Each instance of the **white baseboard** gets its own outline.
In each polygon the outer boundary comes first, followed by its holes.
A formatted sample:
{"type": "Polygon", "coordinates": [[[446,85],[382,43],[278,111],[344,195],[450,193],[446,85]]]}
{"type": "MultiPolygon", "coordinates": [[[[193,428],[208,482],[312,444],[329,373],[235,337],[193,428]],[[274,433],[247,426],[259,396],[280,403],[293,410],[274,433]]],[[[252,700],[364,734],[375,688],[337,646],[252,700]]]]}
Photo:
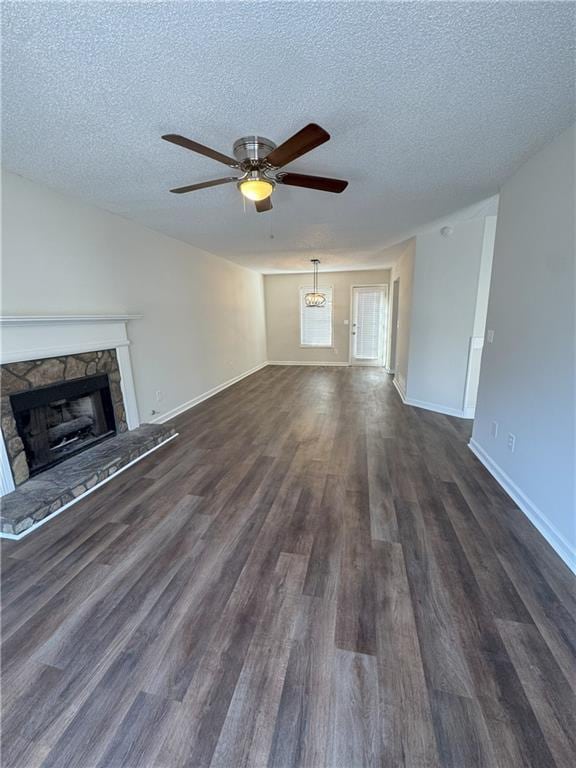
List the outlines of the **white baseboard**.
{"type": "Polygon", "coordinates": [[[402,388],[396,375],[395,375],[393,380],[393,384],[397,391],[403,403],[406,403],[406,400],[404,391],[402,388]]]}
{"type": "Polygon", "coordinates": [[[0,532],[0,538],[18,541],[32,533],[34,531],[78,502],[115,478],[123,472],[175,438],[178,437],[178,432],[160,443],[119,469],[114,473],[61,507],[57,510],[31,526],[19,534],[13,534],[0,532]]]}
{"type": "Polygon", "coordinates": [[[348,367],[350,363],[346,362],[313,362],[291,361],[269,361],[267,365],[280,366],[316,366],[322,367],[331,366],[348,367]]]}
{"type": "Polygon", "coordinates": [[[265,362],[235,377],[180,405],[164,413],[147,420],[150,423],[164,423],[217,394],[260,370],[271,363],[265,362]]]}
{"type": "Polygon", "coordinates": [[[395,376],[393,383],[401,398],[403,403],[410,406],[419,408],[446,415],[454,416],[459,418],[472,419],[474,418],[474,413],[470,413],[470,410],[455,409],[447,406],[406,397],[395,376]]]}
{"type": "Polygon", "coordinates": [[[460,418],[472,419],[473,416],[467,415],[465,410],[461,409],[458,409],[443,405],[419,400],[411,398],[405,398],[405,404],[412,406],[446,415],[453,416],[460,418]]]}
{"type": "Polygon", "coordinates": [[[537,529],[568,567],[576,574],[576,550],[555,527],[544,514],[523,492],[514,482],[485,451],[477,442],[471,439],[469,443],[469,448],[537,529]]]}

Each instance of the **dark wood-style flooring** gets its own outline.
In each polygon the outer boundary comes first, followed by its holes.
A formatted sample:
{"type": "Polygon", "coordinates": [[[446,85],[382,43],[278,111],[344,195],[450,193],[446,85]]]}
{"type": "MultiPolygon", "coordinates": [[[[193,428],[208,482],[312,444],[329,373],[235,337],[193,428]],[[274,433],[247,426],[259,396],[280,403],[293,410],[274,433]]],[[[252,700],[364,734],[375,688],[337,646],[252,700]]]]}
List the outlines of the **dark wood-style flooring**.
{"type": "Polygon", "coordinates": [[[388,376],[377,369],[268,367],[176,419],[180,437],[19,543],[3,541],[3,767],[170,768],[284,768],[445,767],[458,768],[571,768],[576,765],[575,580],[542,538],[467,449],[470,423],[401,405],[388,376]]]}

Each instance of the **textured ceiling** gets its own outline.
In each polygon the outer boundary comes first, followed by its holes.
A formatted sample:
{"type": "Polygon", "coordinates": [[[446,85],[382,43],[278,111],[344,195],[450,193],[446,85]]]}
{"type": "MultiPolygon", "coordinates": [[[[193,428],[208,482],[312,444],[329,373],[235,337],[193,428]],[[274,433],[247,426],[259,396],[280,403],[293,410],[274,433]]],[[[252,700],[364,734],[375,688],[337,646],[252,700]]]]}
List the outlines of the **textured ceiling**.
{"type": "Polygon", "coordinates": [[[320,256],[324,268],[384,266],[397,251],[383,251],[424,224],[491,196],[522,161],[574,120],[574,3],[348,2],[135,2],[3,2],[3,160],[9,169],[232,260],[265,271],[301,269],[312,255],[320,256]],[[179,196],[168,194],[168,188],[227,175],[225,166],[159,140],[162,133],[180,133],[229,154],[235,138],[254,132],[279,142],[312,120],[332,133],[332,140],[289,166],[290,170],[347,178],[351,184],[341,196],[295,188],[276,189],[272,213],[258,214],[247,208],[233,184],[179,196]]]}

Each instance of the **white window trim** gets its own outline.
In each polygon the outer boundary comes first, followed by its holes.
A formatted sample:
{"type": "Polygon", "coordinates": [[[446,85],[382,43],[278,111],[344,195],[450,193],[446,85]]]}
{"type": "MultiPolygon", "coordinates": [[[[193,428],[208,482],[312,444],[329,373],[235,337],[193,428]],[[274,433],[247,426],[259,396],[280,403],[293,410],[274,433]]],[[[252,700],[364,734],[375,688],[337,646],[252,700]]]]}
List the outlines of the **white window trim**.
{"type": "Polygon", "coordinates": [[[302,343],[302,319],[301,312],[302,292],[304,291],[308,292],[313,290],[313,286],[309,285],[300,285],[298,292],[298,308],[300,348],[309,349],[334,349],[334,290],[333,285],[318,286],[319,293],[323,290],[330,290],[332,295],[332,299],[331,303],[332,307],[330,328],[331,336],[331,344],[327,345],[305,344],[302,343]]]}

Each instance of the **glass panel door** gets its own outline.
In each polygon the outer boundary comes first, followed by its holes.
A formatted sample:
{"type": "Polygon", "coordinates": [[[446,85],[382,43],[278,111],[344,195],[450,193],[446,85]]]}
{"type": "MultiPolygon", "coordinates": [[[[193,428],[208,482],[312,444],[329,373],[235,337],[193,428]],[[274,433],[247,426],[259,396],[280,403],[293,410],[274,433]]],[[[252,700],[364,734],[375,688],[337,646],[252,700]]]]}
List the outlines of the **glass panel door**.
{"type": "Polygon", "coordinates": [[[384,364],[386,286],[360,286],[352,288],[351,360],[351,364],[380,366],[384,364]]]}

